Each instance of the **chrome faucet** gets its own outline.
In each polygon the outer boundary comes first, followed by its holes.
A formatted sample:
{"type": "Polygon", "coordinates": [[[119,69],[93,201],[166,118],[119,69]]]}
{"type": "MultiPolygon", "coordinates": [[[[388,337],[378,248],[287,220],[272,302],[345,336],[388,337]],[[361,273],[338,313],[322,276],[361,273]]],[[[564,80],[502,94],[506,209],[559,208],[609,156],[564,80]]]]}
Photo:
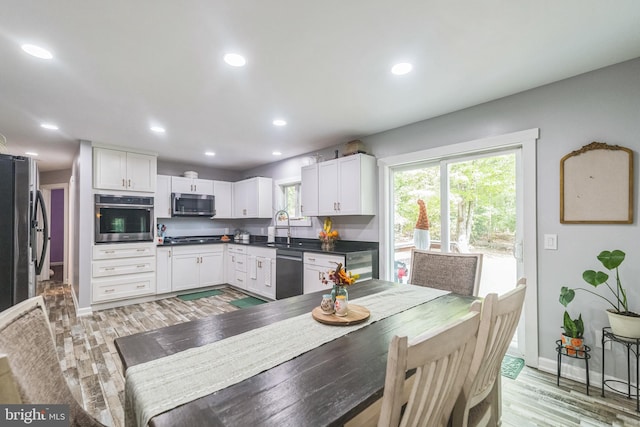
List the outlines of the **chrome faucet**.
{"type": "Polygon", "coordinates": [[[290,245],[291,231],[290,224],[290,220],[288,212],[285,210],[280,210],[278,211],[277,211],[274,217],[275,226],[276,234],[277,236],[277,230],[281,228],[286,228],[287,230],[287,245],[290,245]],[[285,214],[287,219],[287,226],[279,226],[278,223],[278,218],[281,214],[285,214]]]}

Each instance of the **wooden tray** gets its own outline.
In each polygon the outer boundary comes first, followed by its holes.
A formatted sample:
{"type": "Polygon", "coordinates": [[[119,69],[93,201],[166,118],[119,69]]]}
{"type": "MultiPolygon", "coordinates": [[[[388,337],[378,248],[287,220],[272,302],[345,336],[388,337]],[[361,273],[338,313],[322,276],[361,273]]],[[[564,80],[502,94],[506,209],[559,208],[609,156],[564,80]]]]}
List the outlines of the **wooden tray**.
{"type": "Polygon", "coordinates": [[[349,304],[347,315],[343,317],[337,316],[334,314],[325,314],[319,306],[313,309],[312,313],[312,317],[317,321],[324,324],[342,326],[347,326],[360,323],[366,321],[370,316],[370,311],[365,307],[354,304],[349,304]]]}

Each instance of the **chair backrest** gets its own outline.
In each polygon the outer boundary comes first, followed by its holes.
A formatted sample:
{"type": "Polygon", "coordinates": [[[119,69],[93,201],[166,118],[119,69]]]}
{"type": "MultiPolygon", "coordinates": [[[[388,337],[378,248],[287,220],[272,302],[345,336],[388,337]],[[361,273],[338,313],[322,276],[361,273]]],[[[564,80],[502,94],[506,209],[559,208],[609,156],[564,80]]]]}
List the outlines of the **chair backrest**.
{"type": "Polygon", "coordinates": [[[70,408],[70,421],[73,426],[102,426],[83,409],[74,398],[63,375],[57,356],[52,333],[43,299],[39,296],[22,302],[0,313],[0,353],[6,354],[15,384],[21,400],[24,404],[68,404],[70,408]]]}
{"type": "Polygon", "coordinates": [[[500,296],[496,294],[490,294],[486,296],[482,309],[482,322],[478,336],[477,344],[468,378],[463,387],[463,394],[469,402],[468,407],[472,407],[484,399],[490,392],[496,380],[500,374],[501,362],[505,355],[519,322],[526,291],[526,279],[520,279],[516,288],[500,296]]]}
{"type": "Polygon", "coordinates": [[[482,253],[447,253],[435,252],[417,249],[412,249],[411,258],[411,265],[409,275],[409,283],[416,285],[425,286],[450,291],[462,295],[477,296],[481,276],[482,264],[482,253]]]}
{"type": "Polygon", "coordinates": [[[460,392],[469,369],[475,346],[480,317],[474,310],[451,324],[423,334],[409,341],[407,337],[395,336],[391,341],[388,355],[385,385],[380,416],[378,426],[418,425],[433,426],[446,426],[457,396],[460,392]],[[401,421],[401,409],[404,403],[403,392],[407,371],[415,369],[413,384],[406,408],[401,421]]]}

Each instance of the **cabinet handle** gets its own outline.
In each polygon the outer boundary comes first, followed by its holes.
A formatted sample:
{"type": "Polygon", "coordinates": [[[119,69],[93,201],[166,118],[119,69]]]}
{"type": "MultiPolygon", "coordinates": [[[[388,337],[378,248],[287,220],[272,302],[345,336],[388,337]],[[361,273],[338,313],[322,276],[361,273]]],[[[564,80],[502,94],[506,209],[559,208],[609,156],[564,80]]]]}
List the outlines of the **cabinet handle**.
{"type": "Polygon", "coordinates": [[[320,272],[318,272],[319,280],[322,280],[322,273],[320,272]]]}
{"type": "Polygon", "coordinates": [[[147,265],[143,264],[139,264],[141,265],[137,265],[137,268],[143,268],[147,265]]]}
{"type": "Polygon", "coordinates": [[[240,265],[244,263],[240,261],[238,261],[238,265],[239,263],[240,265]]]}
{"type": "Polygon", "coordinates": [[[105,254],[112,254],[116,252],[113,250],[105,250],[105,252],[104,250],[105,254]]]}
{"type": "Polygon", "coordinates": [[[244,281],[240,278],[235,279],[239,282],[243,282],[244,281]]]}
{"type": "Polygon", "coordinates": [[[122,187],[125,187],[126,189],[126,183],[124,177],[122,180],[122,187]]]}
{"type": "Polygon", "coordinates": [[[339,212],[341,209],[340,202],[337,202],[338,210],[339,212]]]}
{"type": "Polygon", "coordinates": [[[114,267],[105,267],[106,272],[107,271],[111,271],[115,269],[114,267]]]}
{"type": "Polygon", "coordinates": [[[197,184],[194,184],[193,188],[194,186],[194,191],[197,191],[197,184]]]}
{"type": "Polygon", "coordinates": [[[172,255],[172,253],[170,249],[168,252],[168,257],[171,257],[172,255]]]}
{"type": "Polygon", "coordinates": [[[146,250],[147,249],[140,248],[135,250],[138,252],[145,252],[146,250]]]}
{"type": "Polygon", "coordinates": [[[137,289],[141,289],[146,287],[146,285],[142,284],[136,286],[137,289]]]}
{"type": "Polygon", "coordinates": [[[308,260],[311,261],[316,261],[316,259],[314,258],[309,257],[308,260]]]}
{"type": "Polygon", "coordinates": [[[131,188],[131,181],[129,178],[128,183],[128,187],[131,188]]]}
{"type": "Polygon", "coordinates": [[[235,262],[235,257],[236,256],[232,255],[232,262],[236,263],[235,262]]]}
{"type": "Polygon", "coordinates": [[[104,292],[105,293],[110,293],[115,292],[115,289],[113,288],[109,289],[105,289],[104,292]]]}
{"type": "Polygon", "coordinates": [[[257,264],[258,268],[262,268],[261,260],[260,262],[259,260],[257,264]]]}
{"type": "Polygon", "coordinates": [[[336,206],[336,202],[334,202],[333,205],[334,210],[337,210],[336,206]]]}

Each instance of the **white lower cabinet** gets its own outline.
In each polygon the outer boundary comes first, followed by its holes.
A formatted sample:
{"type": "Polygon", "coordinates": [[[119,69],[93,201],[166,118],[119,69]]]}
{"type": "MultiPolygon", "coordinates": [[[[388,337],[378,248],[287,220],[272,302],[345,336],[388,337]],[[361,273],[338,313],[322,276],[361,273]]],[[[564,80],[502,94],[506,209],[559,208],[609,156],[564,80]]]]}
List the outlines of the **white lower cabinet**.
{"type": "Polygon", "coordinates": [[[172,253],[173,249],[170,247],[157,247],[156,252],[156,294],[171,293],[172,258],[172,253]]]}
{"type": "Polygon", "coordinates": [[[261,296],[271,299],[275,299],[276,295],[276,249],[248,247],[248,265],[247,278],[248,286],[247,290],[261,296]]]}
{"type": "Polygon", "coordinates": [[[344,264],[345,260],[344,256],[336,255],[329,255],[310,252],[304,252],[304,259],[303,282],[303,293],[305,294],[323,290],[324,291],[330,292],[332,288],[331,284],[326,285],[322,283],[322,279],[323,275],[328,277],[328,272],[335,269],[338,263],[344,264]]]}
{"type": "Polygon", "coordinates": [[[227,244],[226,282],[229,284],[244,290],[248,290],[247,277],[247,247],[241,245],[227,244]]]}
{"type": "Polygon", "coordinates": [[[156,293],[156,284],[155,275],[156,265],[155,252],[153,243],[123,243],[119,244],[108,244],[94,245],[92,253],[92,272],[91,287],[92,291],[91,298],[92,303],[99,303],[135,297],[151,295],[156,293]]]}
{"type": "Polygon", "coordinates": [[[171,249],[171,290],[175,291],[217,285],[224,283],[224,249],[222,245],[199,245],[191,246],[175,247],[171,249]]]}

